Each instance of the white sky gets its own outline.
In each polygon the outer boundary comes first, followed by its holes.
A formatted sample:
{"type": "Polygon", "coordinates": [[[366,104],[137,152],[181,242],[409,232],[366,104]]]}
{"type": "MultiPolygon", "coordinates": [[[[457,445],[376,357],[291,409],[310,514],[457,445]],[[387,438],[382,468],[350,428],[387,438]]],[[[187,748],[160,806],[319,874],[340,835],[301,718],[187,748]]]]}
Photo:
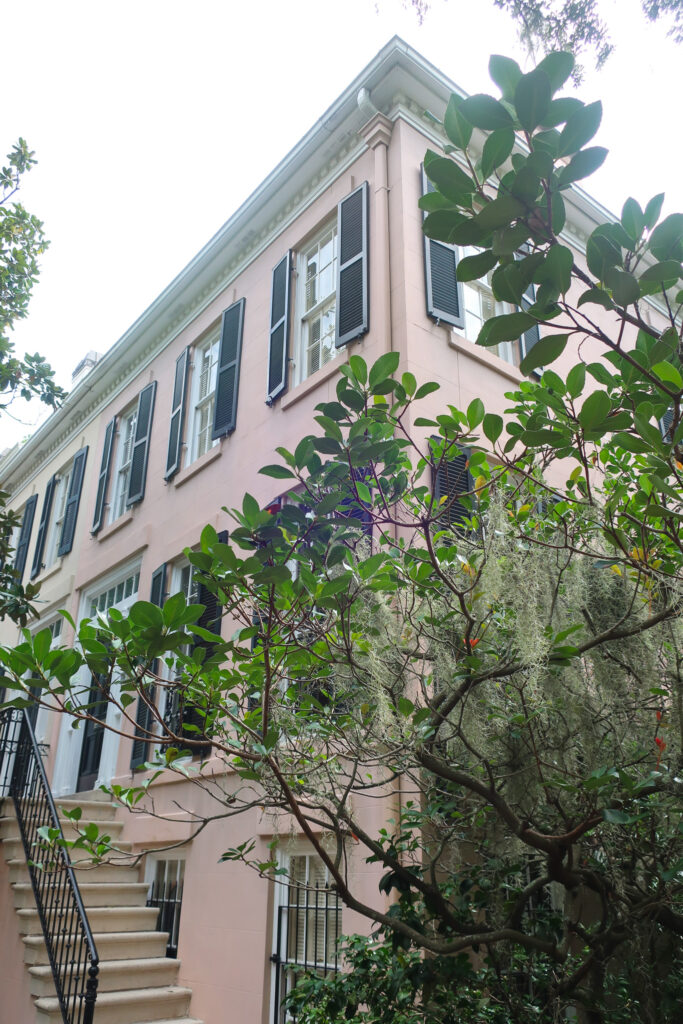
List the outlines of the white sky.
{"type": "MultiPolygon", "coordinates": [[[[2,15],[2,113],[0,117],[0,157],[21,134],[36,153],[40,162],[25,179],[20,201],[43,220],[50,243],[27,318],[13,334],[18,351],[38,351],[54,365],[60,385],[69,388],[72,369],[89,349],[106,352],[391,37],[397,33],[468,92],[495,91],[487,72],[488,55],[496,51],[525,62],[510,21],[487,0],[435,0],[423,26],[396,0],[119,0],[115,3],[89,0],[4,0],[2,15]]],[[[617,213],[629,194],[644,204],[655,192],[666,191],[665,213],[683,209],[680,133],[678,129],[682,50],[666,40],[664,27],[644,24],[637,0],[602,0],[618,49],[601,73],[588,75],[578,95],[587,102],[600,97],[605,107],[602,127],[595,141],[610,148],[609,160],[586,184],[596,198],[617,213]]],[[[13,408],[21,423],[1,418],[0,450],[29,433],[41,410],[36,404],[13,408]]]]}

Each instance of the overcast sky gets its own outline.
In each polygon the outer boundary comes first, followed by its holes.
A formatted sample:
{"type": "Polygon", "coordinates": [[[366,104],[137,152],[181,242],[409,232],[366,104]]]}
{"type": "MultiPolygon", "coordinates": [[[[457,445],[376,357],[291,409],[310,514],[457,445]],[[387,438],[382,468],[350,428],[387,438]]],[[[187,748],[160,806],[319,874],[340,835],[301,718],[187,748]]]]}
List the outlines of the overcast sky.
{"type": "MultiPolygon", "coordinates": [[[[525,62],[510,21],[487,0],[434,0],[423,25],[399,0],[192,0],[117,0],[116,4],[89,0],[5,0],[2,12],[2,114],[0,118],[0,156],[22,135],[40,159],[21,189],[24,206],[44,220],[49,246],[28,315],[13,334],[18,351],[39,351],[54,364],[59,383],[68,388],[73,368],[89,349],[106,352],[391,37],[397,33],[468,92],[494,89],[486,71],[489,54],[499,51],[525,62]]],[[[603,10],[611,23],[618,50],[600,74],[589,74],[578,94],[585,101],[602,98],[605,112],[597,142],[611,149],[606,165],[587,184],[592,194],[617,213],[629,194],[644,203],[659,190],[667,192],[666,212],[683,209],[680,128],[680,67],[683,51],[666,40],[663,28],[644,25],[636,0],[604,0],[603,10]]],[[[16,410],[22,423],[1,419],[0,449],[29,433],[38,411],[36,405],[16,410]]]]}

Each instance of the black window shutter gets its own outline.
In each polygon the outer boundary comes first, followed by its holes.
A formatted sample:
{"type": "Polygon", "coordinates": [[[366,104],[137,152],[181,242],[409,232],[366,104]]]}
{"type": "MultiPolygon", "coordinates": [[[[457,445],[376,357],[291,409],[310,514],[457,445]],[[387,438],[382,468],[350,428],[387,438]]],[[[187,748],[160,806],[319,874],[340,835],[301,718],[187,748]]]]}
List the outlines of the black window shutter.
{"type": "Polygon", "coordinates": [[[15,555],[14,568],[18,575],[20,581],[22,580],[27,558],[27,556],[38,497],[35,493],[28,498],[25,508],[23,517],[15,555]]]}
{"type": "Polygon", "coordinates": [[[155,380],[141,391],[138,400],[135,435],[132,454],[126,506],[130,506],[141,501],[144,497],[149,447],[156,389],[157,385],[155,380]]]}
{"type": "Polygon", "coordinates": [[[669,407],[659,421],[660,430],[664,440],[668,443],[672,443],[673,408],[669,407]]]}
{"type": "Polygon", "coordinates": [[[470,532],[464,522],[471,518],[472,513],[457,497],[471,491],[473,484],[468,465],[470,450],[462,447],[452,458],[441,460],[433,470],[433,496],[437,505],[445,496],[446,502],[438,511],[439,519],[443,528],[450,527],[457,533],[465,533],[470,532]]]}
{"type": "Polygon", "coordinates": [[[165,479],[171,479],[180,469],[183,438],[183,429],[185,414],[189,361],[190,357],[190,346],[188,346],[176,360],[174,387],[172,405],[169,434],[169,439],[165,479]]]}
{"type": "Polygon", "coordinates": [[[49,524],[57,478],[56,474],[49,479],[46,489],[42,508],[30,578],[33,579],[40,574],[43,567],[43,556],[47,532],[49,524]]]}
{"type": "Polygon", "coordinates": [[[67,554],[71,551],[73,544],[83,482],[88,450],[86,445],[75,454],[66,503],[58,552],[59,556],[67,554]]]}
{"type": "Polygon", "coordinates": [[[105,435],[98,484],[92,530],[93,534],[97,533],[103,525],[111,463],[111,459],[116,426],[116,416],[107,424],[105,435]]]}
{"type": "Polygon", "coordinates": [[[222,329],[218,362],[212,438],[216,439],[235,430],[239,382],[245,302],[244,297],[223,312],[222,329]]]}
{"type": "MultiPolygon", "coordinates": [[[[149,706],[142,698],[137,699],[135,737],[132,747],[130,766],[132,771],[146,762],[148,754],[149,736],[154,718],[149,706]]],[[[166,595],[167,564],[165,563],[152,574],[150,602],[160,607],[163,606],[166,595]]],[[[153,683],[145,688],[145,694],[152,705],[155,699],[155,687],[153,683]]],[[[158,661],[154,661],[152,671],[156,675],[158,668],[158,661]]]]}
{"type": "Polygon", "coordinates": [[[337,271],[336,347],[341,347],[369,331],[368,243],[368,182],[364,183],[338,203],[339,253],[337,271]]]}
{"type": "MultiPolygon", "coordinates": [[[[432,239],[423,234],[427,315],[432,318],[459,328],[464,328],[464,305],[461,286],[457,279],[457,265],[458,253],[457,246],[432,239]]],[[[435,188],[422,167],[422,187],[423,195],[434,192],[435,188]]]]}
{"type": "Polygon", "coordinates": [[[287,389],[288,377],[290,283],[291,251],[288,252],[274,269],[272,277],[270,331],[269,341],[267,397],[266,401],[269,405],[283,392],[287,389]]]}
{"type": "MultiPolygon", "coordinates": [[[[216,595],[210,592],[201,582],[198,589],[197,603],[205,606],[197,625],[220,636],[222,609],[216,595]]],[[[199,734],[193,730],[187,732],[188,738],[198,739],[200,734],[206,731],[205,715],[189,702],[183,708],[182,719],[183,725],[195,726],[199,730],[199,734]]],[[[209,640],[198,638],[194,644],[193,649],[201,648],[206,651],[205,660],[212,655],[213,645],[209,640]]],[[[199,747],[194,747],[192,752],[202,757],[208,756],[211,749],[210,743],[199,747]]],[[[219,531],[218,536],[218,541],[224,544],[228,542],[228,531],[219,531]]]]}

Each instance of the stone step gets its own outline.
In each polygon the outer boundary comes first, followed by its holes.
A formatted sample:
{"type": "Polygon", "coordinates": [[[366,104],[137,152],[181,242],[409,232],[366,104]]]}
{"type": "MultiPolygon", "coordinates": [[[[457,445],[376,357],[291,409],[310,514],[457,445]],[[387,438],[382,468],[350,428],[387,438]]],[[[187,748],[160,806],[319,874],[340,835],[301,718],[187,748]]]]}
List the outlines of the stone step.
{"type": "MultiPolygon", "coordinates": [[[[3,855],[6,861],[24,859],[24,855],[23,844],[19,838],[3,839],[2,846],[3,855]]],[[[114,844],[114,849],[107,855],[106,859],[121,862],[124,854],[129,854],[132,849],[132,844],[127,841],[122,841],[116,840],[114,844]]],[[[73,852],[73,859],[84,856],[84,850],[77,850],[73,852]]]]}
{"type": "MultiPolygon", "coordinates": [[[[134,988],[150,988],[175,985],[180,961],[162,956],[162,957],[100,961],[99,968],[98,992],[126,990],[134,988]]],[[[51,967],[47,965],[29,967],[31,994],[37,997],[56,995],[51,967]]]]}
{"type": "MultiPolygon", "coordinates": [[[[191,989],[178,986],[165,986],[145,989],[132,989],[110,992],[105,991],[97,995],[95,1018],[98,1024],[151,1024],[168,1019],[172,1020],[186,1015],[189,1008],[191,989]]],[[[38,998],[35,1003],[36,1011],[36,1024],[62,1024],[62,1015],[56,996],[38,998]]]]}
{"type": "MultiPolygon", "coordinates": [[[[139,879],[139,869],[122,864],[111,864],[105,861],[98,864],[88,860],[79,864],[77,860],[73,865],[79,886],[86,883],[97,884],[107,884],[115,882],[136,883],[139,879]]],[[[20,884],[29,882],[29,876],[25,859],[8,861],[10,884],[20,884]]],[[[82,851],[73,851],[73,856],[82,851]]]]}
{"type": "MultiPolygon", "coordinates": [[[[158,907],[96,907],[91,908],[88,913],[88,920],[92,932],[116,932],[151,931],[155,929],[158,917],[158,907]]],[[[35,908],[23,908],[16,911],[19,922],[19,931],[21,935],[38,935],[43,933],[38,912],[35,908]]],[[[64,908],[64,919],[71,920],[71,906],[64,908]]]]}
{"type": "Polygon", "coordinates": [[[97,820],[112,820],[116,815],[118,806],[109,800],[80,799],[77,797],[64,797],[55,799],[56,805],[60,811],[65,810],[71,811],[78,806],[82,809],[82,821],[97,820]]]}
{"type": "MultiPolygon", "coordinates": [[[[60,818],[60,822],[64,838],[71,840],[77,838],[87,824],[93,824],[97,826],[99,836],[108,836],[115,841],[120,834],[124,825],[122,821],[106,820],[98,820],[94,821],[86,818],[82,819],[82,823],[60,818]]],[[[14,818],[2,818],[0,822],[0,837],[3,841],[17,839],[20,835],[18,821],[14,818]]]]}
{"type": "MultiPolygon", "coordinates": [[[[79,877],[78,884],[82,899],[86,908],[95,907],[131,907],[144,906],[149,888],[147,883],[131,882],[98,882],[82,881],[79,877]]],[[[14,883],[14,905],[16,909],[35,907],[35,898],[30,882],[14,883]]],[[[44,893],[44,898],[49,901],[50,897],[50,888],[44,893]]]]}
{"type": "MultiPolygon", "coordinates": [[[[168,933],[153,931],[130,931],[128,932],[96,932],[93,937],[99,957],[104,961],[164,957],[168,938],[168,933]]],[[[24,960],[27,965],[45,965],[49,963],[47,952],[42,934],[22,935],[22,940],[25,947],[24,960]]]]}

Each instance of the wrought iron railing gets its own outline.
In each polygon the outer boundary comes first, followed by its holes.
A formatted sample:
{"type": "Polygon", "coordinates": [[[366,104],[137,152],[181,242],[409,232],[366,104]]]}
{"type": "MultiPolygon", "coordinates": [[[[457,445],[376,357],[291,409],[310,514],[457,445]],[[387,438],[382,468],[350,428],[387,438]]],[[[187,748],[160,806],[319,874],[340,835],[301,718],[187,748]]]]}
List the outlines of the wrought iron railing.
{"type": "Polygon", "coordinates": [[[337,893],[328,887],[319,886],[311,887],[294,883],[287,886],[287,902],[277,906],[276,948],[270,959],[275,966],[273,1024],[284,1024],[297,1020],[292,1011],[287,1009],[287,998],[296,984],[299,973],[313,973],[323,976],[338,972],[341,966],[338,947],[341,927],[341,904],[337,893]]]}
{"type": "Polygon", "coordinates": [[[68,852],[59,842],[47,843],[43,837],[45,828],[57,831],[58,837],[64,838],[59,819],[27,710],[0,709],[0,798],[10,796],[13,802],[42,930],[64,1024],[92,1024],[97,993],[99,964],[98,955],[68,852]]]}
{"type": "Polygon", "coordinates": [[[183,890],[183,882],[174,880],[153,881],[146,903],[147,907],[156,907],[159,911],[156,930],[169,933],[166,951],[166,957],[177,958],[178,940],[183,890]]]}

